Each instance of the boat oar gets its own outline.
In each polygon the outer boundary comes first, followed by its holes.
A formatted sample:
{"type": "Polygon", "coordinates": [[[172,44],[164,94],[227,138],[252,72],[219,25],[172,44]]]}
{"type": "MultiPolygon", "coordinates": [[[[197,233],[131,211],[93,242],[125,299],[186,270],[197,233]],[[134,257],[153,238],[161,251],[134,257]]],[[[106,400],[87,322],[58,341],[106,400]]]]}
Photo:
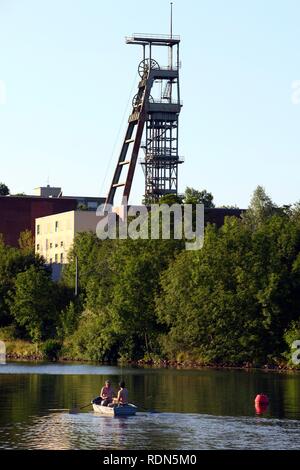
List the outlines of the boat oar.
{"type": "Polygon", "coordinates": [[[74,414],[79,413],[80,410],[85,408],[91,405],[91,403],[84,405],[77,408],[70,409],[69,412],[70,414],[74,414]]]}
{"type": "Polygon", "coordinates": [[[140,409],[142,411],[153,414],[154,413],[159,413],[158,411],[150,409],[147,409],[143,407],[138,404],[137,405],[138,409],[140,409]]]}

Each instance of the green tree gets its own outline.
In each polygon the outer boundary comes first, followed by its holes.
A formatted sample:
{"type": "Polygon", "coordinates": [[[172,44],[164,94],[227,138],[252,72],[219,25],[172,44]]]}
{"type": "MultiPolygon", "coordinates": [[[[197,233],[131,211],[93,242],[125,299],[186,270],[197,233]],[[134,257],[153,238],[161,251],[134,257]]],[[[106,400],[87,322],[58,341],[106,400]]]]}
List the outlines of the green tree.
{"type": "Polygon", "coordinates": [[[31,231],[30,230],[26,230],[22,232],[21,231],[20,236],[18,241],[21,251],[25,254],[34,254],[35,250],[35,242],[34,237],[31,231]]]}
{"type": "Polygon", "coordinates": [[[83,211],[87,211],[88,210],[88,206],[87,205],[83,203],[79,203],[77,206],[77,210],[83,211]]]}
{"type": "Polygon", "coordinates": [[[78,327],[71,336],[65,338],[62,354],[75,359],[81,359],[98,361],[102,361],[110,359],[116,359],[118,354],[116,347],[118,343],[113,331],[107,315],[93,312],[86,310],[82,313],[79,322],[78,327]]]}
{"type": "Polygon", "coordinates": [[[49,272],[40,267],[30,266],[27,270],[18,274],[16,278],[15,287],[15,292],[11,294],[11,312],[19,326],[23,327],[32,341],[37,342],[50,337],[55,334],[55,328],[57,321],[58,314],[56,308],[56,303],[57,299],[56,288],[54,284],[51,280],[49,272]]]}
{"type": "Polygon", "coordinates": [[[5,196],[10,194],[10,190],[9,189],[4,183],[0,182],[0,194],[1,196],[5,196]]]}
{"type": "Polygon", "coordinates": [[[169,205],[176,204],[182,204],[183,200],[182,196],[174,194],[167,194],[163,196],[162,196],[159,201],[159,204],[165,204],[169,205]]]}
{"type": "Polygon", "coordinates": [[[295,345],[294,342],[300,340],[300,314],[299,319],[292,321],[286,330],[284,334],[284,339],[287,345],[287,349],[284,353],[284,357],[285,357],[289,365],[295,368],[300,368],[300,364],[297,364],[295,360],[293,360],[294,353],[297,357],[296,358],[298,361],[300,356],[299,351],[299,347],[295,349],[295,345]]]}
{"type": "Polygon", "coordinates": [[[213,202],[213,195],[205,190],[199,191],[193,188],[189,187],[187,187],[185,191],[183,200],[185,204],[202,204],[207,208],[214,208],[215,206],[213,202]]]}
{"type": "MultiPolygon", "coordinates": [[[[102,241],[94,238],[92,234],[81,233],[75,240],[73,258],[75,251],[78,257],[81,298],[81,311],[76,318],[74,306],[70,306],[61,316],[64,331],[68,331],[72,335],[65,339],[66,346],[72,355],[98,360],[106,358],[115,359],[119,356],[126,356],[132,358],[142,357],[147,353],[154,353],[157,348],[157,336],[159,332],[155,311],[154,297],[159,287],[159,276],[182,246],[181,240],[106,240],[102,241]],[[76,329],[72,328],[77,321],[76,329]],[[99,338],[95,338],[96,332],[99,338]]],[[[71,263],[64,275],[68,283],[73,261],[71,257],[71,263]]]]}
{"type": "Polygon", "coordinates": [[[57,334],[60,339],[66,338],[71,336],[76,330],[79,324],[80,319],[82,311],[81,302],[76,299],[70,301],[68,305],[61,309],[61,311],[58,322],[57,329],[57,334]]]}
{"type": "Polygon", "coordinates": [[[15,286],[15,282],[17,274],[26,270],[32,265],[38,267],[43,265],[43,260],[39,257],[35,256],[32,250],[21,250],[5,245],[3,238],[0,235],[0,326],[4,326],[12,323],[13,319],[10,313],[9,292],[14,292],[15,286]]]}
{"type": "Polygon", "coordinates": [[[115,333],[120,336],[120,354],[126,354],[130,357],[142,357],[147,353],[155,352],[157,347],[156,337],[159,331],[156,318],[154,299],[159,286],[159,278],[160,274],[174,256],[176,243],[171,240],[123,240],[118,243],[118,247],[112,258],[112,268],[115,275],[112,290],[112,299],[110,311],[115,333]]]}
{"type": "MultiPolygon", "coordinates": [[[[272,361],[278,363],[287,347],[285,333],[299,317],[300,305],[300,224],[294,208],[278,208],[260,192],[263,210],[254,210],[252,220],[242,220],[235,217],[227,217],[223,226],[219,229],[209,224],[206,228],[204,246],[200,251],[183,251],[182,240],[100,240],[90,232],[77,235],[69,257],[70,263],[65,269],[62,284],[67,290],[74,288],[75,268],[75,256],[78,260],[80,293],[78,298],[57,308],[61,312],[58,331],[64,342],[64,353],[70,357],[100,360],[115,359],[120,356],[135,359],[151,354],[162,354],[174,359],[181,353],[206,363],[221,364],[241,364],[248,362],[259,364],[272,361]]],[[[262,207],[253,203],[253,209],[262,207]]]]}
{"type": "Polygon", "coordinates": [[[271,198],[266,194],[265,190],[262,186],[258,186],[253,193],[250,203],[247,211],[243,217],[246,221],[254,226],[257,226],[261,224],[268,218],[278,212],[278,208],[273,202],[271,198]]]}
{"type": "Polygon", "coordinates": [[[256,229],[234,217],[227,218],[223,227],[218,230],[212,226],[207,226],[203,250],[190,253],[182,252],[162,276],[161,281],[162,290],[157,299],[157,313],[160,320],[169,329],[164,339],[164,351],[173,358],[180,351],[192,353],[206,362],[235,364],[249,361],[261,363],[279,357],[284,348],[283,332],[291,321],[299,316],[299,301],[300,281],[298,264],[300,245],[300,228],[284,216],[276,215],[267,220],[256,229]]]}
{"type": "Polygon", "coordinates": [[[300,201],[298,201],[291,207],[290,212],[290,216],[293,221],[298,224],[300,223],[300,201]]]}
{"type": "Polygon", "coordinates": [[[74,289],[75,281],[76,267],[75,263],[77,257],[79,277],[78,275],[79,283],[79,290],[85,295],[87,285],[93,277],[94,273],[97,273],[98,259],[97,254],[102,241],[97,238],[96,234],[89,232],[83,232],[76,235],[74,241],[73,246],[68,255],[68,263],[64,268],[62,276],[62,282],[69,287],[74,289]]]}

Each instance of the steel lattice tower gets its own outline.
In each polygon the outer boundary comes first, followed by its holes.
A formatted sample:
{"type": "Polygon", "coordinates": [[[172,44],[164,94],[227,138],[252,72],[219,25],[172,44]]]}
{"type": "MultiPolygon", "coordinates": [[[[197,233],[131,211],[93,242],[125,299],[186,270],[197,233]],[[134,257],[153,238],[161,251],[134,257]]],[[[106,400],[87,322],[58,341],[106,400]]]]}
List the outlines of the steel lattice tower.
{"type": "Polygon", "coordinates": [[[143,52],[143,58],[138,67],[140,78],[137,92],[132,101],[132,111],[129,117],[127,129],[106,202],[113,205],[115,193],[118,187],[123,187],[123,195],[122,204],[126,204],[129,198],[133,177],[140,148],[144,150],[144,157],[141,161],[145,176],[145,201],[150,202],[157,202],[164,194],[178,194],[178,165],[183,161],[178,154],[178,121],[181,108],[179,81],[179,49],[180,37],[171,35],[151,35],[135,34],[131,37],[126,37],[126,43],[141,45],[143,52]],[[161,67],[152,56],[154,46],[166,47],[168,52],[168,66],[161,67]],[[120,182],[121,175],[126,167],[128,168],[126,177],[124,182],[120,182]],[[159,89],[159,97],[153,97],[151,92],[159,89]],[[145,136],[145,142],[142,143],[143,132],[145,136]],[[176,60],[174,65],[174,56],[176,60]]]}

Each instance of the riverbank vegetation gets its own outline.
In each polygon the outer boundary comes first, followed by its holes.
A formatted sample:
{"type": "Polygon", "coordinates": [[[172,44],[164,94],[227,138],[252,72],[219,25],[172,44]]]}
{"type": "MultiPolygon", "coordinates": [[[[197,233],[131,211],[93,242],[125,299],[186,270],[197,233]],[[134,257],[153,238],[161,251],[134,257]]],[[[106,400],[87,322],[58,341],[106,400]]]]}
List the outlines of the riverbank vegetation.
{"type": "MultiPolygon", "coordinates": [[[[254,193],[248,211],[241,218],[227,217],[221,229],[211,224],[206,227],[204,245],[201,250],[186,251],[182,240],[100,240],[92,233],[80,233],[76,238],[61,279],[58,284],[51,280],[51,272],[40,257],[34,255],[29,235],[23,234],[19,249],[7,247],[0,239],[0,340],[30,342],[36,346],[42,357],[104,361],[129,360],[191,360],[201,364],[232,366],[293,365],[291,361],[293,341],[300,339],[300,205],[277,207],[259,186],[254,193]],[[79,267],[79,295],[74,297],[75,257],[79,267]]],[[[212,208],[212,196],[208,193],[188,189],[186,201],[196,203],[204,197],[212,208]]]]}

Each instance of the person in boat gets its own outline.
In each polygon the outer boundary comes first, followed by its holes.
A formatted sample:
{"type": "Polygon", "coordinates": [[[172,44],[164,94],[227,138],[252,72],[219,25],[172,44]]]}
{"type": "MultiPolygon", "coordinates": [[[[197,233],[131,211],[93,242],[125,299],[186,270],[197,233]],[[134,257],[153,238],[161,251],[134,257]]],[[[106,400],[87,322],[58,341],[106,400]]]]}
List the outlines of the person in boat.
{"type": "Polygon", "coordinates": [[[105,383],[105,384],[102,388],[100,393],[101,403],[102,406],[107,406],[112,402],[114,394],[115,393],[111,385],[111,384],[110,380],[106,380],[105,383]]]}
{"type": "Polygon", "coordinates": [[[117,403],[123,405],[129,404],[128,403],[128,391],[126,387],[125,386],[125,382],[123,381],[122,380],[119,384],[120,390],[118,391],[117,398],[117,403]]]}

